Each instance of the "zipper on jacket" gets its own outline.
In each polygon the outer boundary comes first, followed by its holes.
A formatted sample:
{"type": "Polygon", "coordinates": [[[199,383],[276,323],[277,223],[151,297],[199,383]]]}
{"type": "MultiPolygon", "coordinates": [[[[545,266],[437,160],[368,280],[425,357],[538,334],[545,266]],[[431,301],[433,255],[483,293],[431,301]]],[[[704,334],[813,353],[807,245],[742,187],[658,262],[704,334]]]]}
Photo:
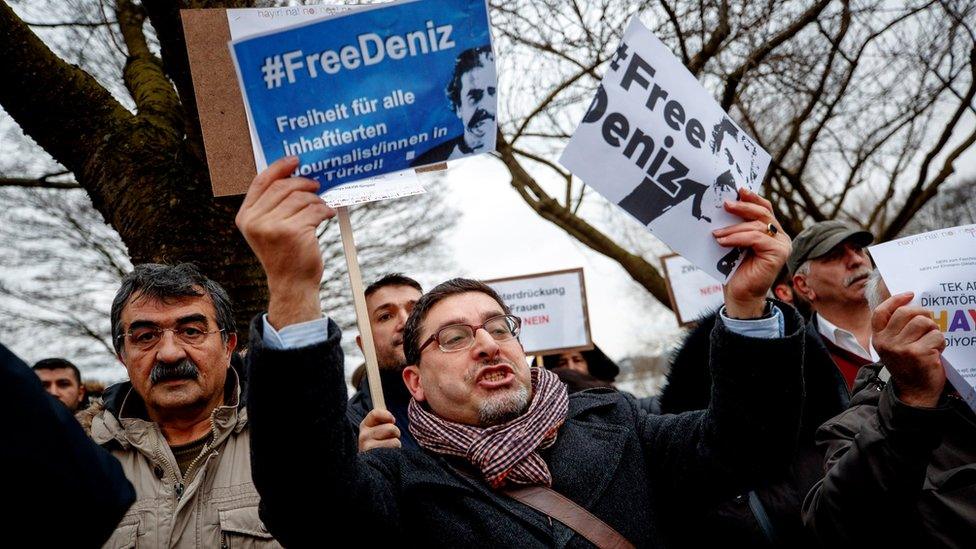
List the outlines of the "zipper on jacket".
{"type": "MultiPolygon", "coordinates": [[[[184,482],[188,484],[192,478],[192,473],[196,473],[195,468],[203,457],[209,455],[215,444],[218,435],[215,420],[215,416],[218,408],[215,408],[211,413],[210,422],[211,420],[211,441],[207,443],[196,458],[188,465],[184,478],[184,482]]],[[[181,497],[184,489],[182,483],[178,492],[178,499],[181,497]]]]}
{"type": "Polygon", "coordinates": [[[186,484],[188,484],[195,466],[200,462],[201,458],[210,454],[218,435],[215,422],[215,418],[218,408],[215,408],[211,413],[210,419],[211,423],[211,441],[205,445],[201,452],[189,465],[186,471],[186,475],[177,475],[170,465],[168,461],[162,456],[157,438],[154,437],[154,460],[158,463],[162,463],[165,467],[166,471],[169,472],[174,480],[173,488],[177,502],[180,501],[184,493],[186,484]],[[180,476],[184,478],[180,482],[180,476]]]}
{"type": "Polygon", "coordinates": [[[183,491],[183,485],[180,481],[178,475],[173,470],[168,461],[162,456],[159,445],[158,438],[154,437],[154,460],[158,463],[162,463],[167,473],[171,474],[174,481],[173,488],[177,501],[181,498],[183,491]]]}

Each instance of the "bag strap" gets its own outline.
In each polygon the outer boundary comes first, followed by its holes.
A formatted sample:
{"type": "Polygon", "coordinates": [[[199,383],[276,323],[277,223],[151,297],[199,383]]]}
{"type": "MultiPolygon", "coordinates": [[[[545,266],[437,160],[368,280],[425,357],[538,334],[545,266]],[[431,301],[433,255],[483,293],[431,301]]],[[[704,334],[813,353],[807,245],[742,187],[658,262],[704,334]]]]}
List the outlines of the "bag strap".
{"type": "Polygon", "coordinates": [[[751,510],[766,538],[773,546],[777,545],[777,538],[775,529],[766,511],[764,506],[755,491],[748,492],[748,503],[751,510]]]}
{"type": "Polygon", "coordinates": [[[542,486],[523,486],[502,489],[502,492],[525,505],[530,507],[559,521],[579,534],[601,549],[631,549],[635,547],[623,535],[581,506],[548,487],[542,486]]]}

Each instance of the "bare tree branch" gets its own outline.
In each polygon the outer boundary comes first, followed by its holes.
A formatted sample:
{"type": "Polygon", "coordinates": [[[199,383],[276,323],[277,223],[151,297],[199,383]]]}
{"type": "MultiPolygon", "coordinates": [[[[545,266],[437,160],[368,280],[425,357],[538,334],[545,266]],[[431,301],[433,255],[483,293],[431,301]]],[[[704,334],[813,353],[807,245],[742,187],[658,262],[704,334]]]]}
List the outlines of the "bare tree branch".
{"type": "Polygon", "coordinates": [[[18,178],[0,177],[0,187],[42,188],[63,190],[74,189],[79,189],[83,188],[77,182],[71,181],[51,181],[44,178],[18,178]]]}
{"type": "Polygon", "coordinates": [[[39,28],[51,28],[74,27],[84,27],[93,28],[109,26],[117,24],[117,21],[76,21],[54,22],[29,22],[25,21],[25,24],[30,27],[39,28]]]}
{"type": "Polygon", "coordinates": [[[163,71],[161,61],[150,52],[143,30],[144,16],[141,6],[134,5],[131,0],[116,0],[117,16],[128,53],[128,57],[123,74],[125,84],[136,104],[139,118],[150,122],[159,129],[168,133],[176,140],[182,135],[184,127],[182,106],[171,83],[163,71]]]}
{"type": "Polygon", "coordinates": [[[729,23],[729,5],[728,0],[722,0],[719,10],[718,18],[718,24],[709,37],[708,41],[704,43],[700,51],[694,55],[686,66],[693,75],[699,76],[705,66],[713,57],[719,53],[723,42],[729,35],[731,31],[731,27],[729,23]]]}
{"type": "Polygon", "coordinates": [[[765,40],[762,45],[748,54],[745,59],[726,79],[726,83],[720,104],[724,110],[728,110],[734,100],[737,89],[747,71],[754,68],[774,50],[788,40],[792,38],[802,29],[814,21],[832,0],[819,0],[790,24],[772,37],[765,40]]]}
{"type": "Polygon", "coordinates": [[[950,153],[946,159],[941,170],[926,184],[930,166],[935,157],[942,152],[963,114],[976,96],[976,44],[969,51],[970,85],[962,101],[944,127],[938,140],[929,150],[923,160],[918,172],[918,179],[908,194],[903,207],[884,231],[884,237],[891,238],[900,233],[910,220],[912,216],[932,197],[938,188],[954,170],[953,164],[956,158],[972,145],[976,135],[976,131],[950,153]]]}
{"type": "Polygon", "coordinates": [[[131,115],[101,86],[88,74],[58,58],[14,13],[6,3],[0,4],[0,51],[18,53],[6,56],[0,66],[0,104],[34,140],[59,160],[63,165],[76,174],[84,170],[87,160],[105,146],[104,136],[116,132],[132,120],[131,115]]]}

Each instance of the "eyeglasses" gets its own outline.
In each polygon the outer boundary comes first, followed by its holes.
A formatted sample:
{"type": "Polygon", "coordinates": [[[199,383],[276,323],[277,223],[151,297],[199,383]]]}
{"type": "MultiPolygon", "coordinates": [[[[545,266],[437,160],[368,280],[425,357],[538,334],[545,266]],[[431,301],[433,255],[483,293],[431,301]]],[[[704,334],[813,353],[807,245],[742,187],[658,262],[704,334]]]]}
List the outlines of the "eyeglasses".
{"type": "Polygon", "coordinates": [[[168,331],[173,333],[177,340],[186,345],[195,346],[201,345],[209,335],[226,331],[222,329],[208,331],[204,330],[199,327],[189,326],[184,326],[173,328],[146,327],[138,328],[121,334],[119,338],[125,338],[128,344],[141,351],[148,351],[157,345],[161,339],[163,333],[168,331]]]}
{"type": "Polygon", "coordinates": [[[499,315],[488,319],[481,325],[454,324],[443,327],[424,342],[419,348],[418,355],[433,342],[437,342],[440,349],[445,352],[454,352],[464,350],[473,346],[475,339],[476,330],[483,328],[495,341],[506,341],[519,336],[521,321],[519,317],[512,315],[499,315]]]}

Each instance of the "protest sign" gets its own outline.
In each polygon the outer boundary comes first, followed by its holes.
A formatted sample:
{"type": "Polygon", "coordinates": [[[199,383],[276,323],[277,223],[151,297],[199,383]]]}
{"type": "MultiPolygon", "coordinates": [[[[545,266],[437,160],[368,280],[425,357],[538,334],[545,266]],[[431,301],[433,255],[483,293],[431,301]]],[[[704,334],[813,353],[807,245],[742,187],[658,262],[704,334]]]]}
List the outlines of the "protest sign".
{"type": "Polygon", "coordinates": [[[513,314],[522,318],[521,342],[526,354],[548,354],[579,349],[586,350],[594,348],[590,334],[582,268],[517,276],[483,281],[491,286],[511,309],[513,314]]]}
{"type": "Polygon", "coordinates": [[[301,160],[295,174],[318,180],[322,192],[343,183],[494,150],[495,142],[496,77],[485,1],[423,0],[369,6],[335,16],[232,41],[231,48],[247,112],[257,132],[257,169],[285,155],[298,155],[301,160]]]}
{"type": "MultiPolygon", "coordinates": [[[[181,10],[185,37],[198,113],[214,197],[243,194],[258,170],[254,147],[250,145],[256,142],[253,126],[247,118],[235,68],[226,45],[228,41],[303,21],[316,20],[350,10],[356,6],[325,6],[321,5],[254,9],[209,9],[181,10]],[[242,139],[243,135],[251,135],[250,141],[242,139]]],[[[325,201],[334,207],[423,193],[424,189],[418,178],[410,170],[379,177],[361,180],[350,186],[336,188],[322,196],[325,201]]]]}
{"type": "Polygon", "coordinates": [[[683,257],[677,254],[661,257],[671,303],[679,325],[683,327],[715,312],[724,304],[724,297],[722,284],[683,257]]]}
{"type": "Polygon", "coordinates": [[[736,198],[739,188],[759,189],[771,157],[742,129],[725,112],[661,41],[635,18],[630,23],[589,108],[559,161],[611,202],[619,205],[670,247],[717,280],[725,282],[741,261],[743,250],[724,248],[717,244],[710,231],[743,221],[723,210],[723,201],[736,198]]]}
{"type": "Polygon", "coordinates": [[[227,19],[224,10],[210,9],[195,9],[180,11],[187,50],[196,108],[202,134],[213,194],[217,197],[244,194],[257,172],[250,144],[244,138],[249,131],[235,69],[226,45],[230,37],[227,19]]]}
{"type": "Polygon", "coordinates": [[[870,247],[870,252],[891,294],[911,291],[915,293],[913,304],[929,309],[944,335],[947,345],[942,355],[948,379],[968,404],[976,411],[976,225],[965,225],[912,236],[870,247]]]}
{"type": "MultiPolygon", "coordinates": [[[[362,9],[362,6],[331,5],[307,5],[291,7],[227,9],[226,14],[231,40],[238,40],[272,31],[327,18],[356,9],[362,9]]],[[[399,198],[423,193],[425,190],[412,169],[362,180],[334,187],[322,195],[323,200],[332,207],[346,206],[379,200],[399,198]]],[[[253,122],[248,116],[248,126],[251,144],[256,166],[262,162],[257,133],[253,122]]]]}

